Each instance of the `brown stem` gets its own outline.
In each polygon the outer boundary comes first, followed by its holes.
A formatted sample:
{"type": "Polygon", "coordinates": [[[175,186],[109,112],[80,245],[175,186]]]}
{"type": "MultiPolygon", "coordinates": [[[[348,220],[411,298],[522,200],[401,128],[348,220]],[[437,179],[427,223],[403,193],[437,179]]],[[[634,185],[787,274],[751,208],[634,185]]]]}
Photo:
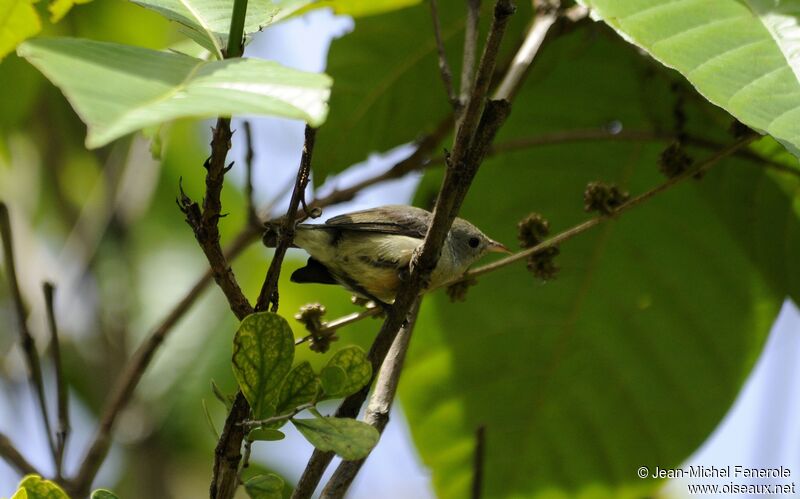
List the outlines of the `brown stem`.
{"type": "MultiPolygon", "coordinates": [[[[390,412],[396,393],[406,354],[419,311],[420,299],[416,300],[409,313],[407,323],[403,325],[392,344],[388,352],[375,382],[375,387],[369,401],[364,419],[366,423],[371,425],[382,433],[389,421],[390,412]]],[[[334,499],[343,497],[355,477],[365,462],[365,458],[357,461],[343,461],[337,468],[321,494],[321,499],[334,499]]]]}
{"type": "Polygon", "coordinates": [[[26,459],[16,448],[11,442],[6,435],[0,433],[0,455],[6,462],[17,470],[21,475],[36,474],[41,476],[41,472],[36,469],[33,465],[29,463],[26,459]]]}
{"type": "Polygon", "coordinates": [[[479,24],[480,0],[467,0],[467,16],[465,26],[465,35],[462,68],[460,86],[460,104],[464,105],[472,91],[472,87],[477,53],[477,47],[479,24]]]}
{"type": "Polygon", "coordinates": [[[244,130],[246,154],[245,157],[245,170],[246,174],[245,185],[245,207],[248,221],[251,226],[256,226],[260,223],[254,201],[253,172],[253,167],[254,151],[251,126],[250,121],[244,121],[244,130]]]}
{"type": "Polygon", "coordinates": [[[452,72],[449,65],[441,33],[441,27],[438,13],[437,0],[428,0],[429,2],[438,57],[438,65],[440,73],[445,89],[448,98],[453,108],[457,110],[460,106],[458,98],[454,90],[452,72]]]}
{"type": "Polygon", "coordinates": [[[13,238],[8,209],[5,203],[0,202],[0,234],[2,238],[5,270],[7,274],[9,287],[16,312],[20,342],[27,367],[29,383],[34,397],[38,400],[40,414],[54,461],[57,461],[57,452],[46,404],[41,367],[33,336],[31,334],[27,324],[27,312],[19,286],[15,265],[13,245],[13,238]]]}
{"type": "Polygon", "coordinates": [[[477,428],[475,435],[476,444],[474,453],[473,466],[473,477],[471,491],[471,499],[479,499],[482,497],[485,455],[485,426],[482,425],[477,428]]]}
{"type": "Polygon", "coordinates": [[[298,210],[301,204],[305,205],[304,196],[310,178],[311,164],[316,135],[316,129],[306,125],[303,151],[290,203],[279,232],[279,239],[269,268],[255,307],[256,311],[262,311],[267,309],[272,302],[272,312],[278,311],[278,294],[277,285],[283,259],[294,238],[294,233],[298,210]]]}
{"type": "Polygon", "coordinates": [[[50,336],[50,347],[55,373],[57,393],[57,403],[58,425],[56,433],[56,456],[55,465],[57,478],[62,479],[62,468],[63,456],[70,430],[69,415],[69,402],[67,386],[63,374],[57,324],[54,311],[54,285],[46,281],[43,285],[48,325],[50,336]]]}

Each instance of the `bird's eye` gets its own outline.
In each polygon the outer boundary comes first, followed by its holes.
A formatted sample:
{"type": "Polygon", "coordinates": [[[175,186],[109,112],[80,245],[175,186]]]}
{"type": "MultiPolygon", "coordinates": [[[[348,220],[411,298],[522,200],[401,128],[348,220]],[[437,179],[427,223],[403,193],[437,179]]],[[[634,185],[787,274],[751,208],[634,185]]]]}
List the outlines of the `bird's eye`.
{"type": "Polygon", "coordinates": [[[476,248],[479,246],[480,242],[480,240],[476,237],[474,237],[469,239],[468,243],[471,248],[476,248]]]}

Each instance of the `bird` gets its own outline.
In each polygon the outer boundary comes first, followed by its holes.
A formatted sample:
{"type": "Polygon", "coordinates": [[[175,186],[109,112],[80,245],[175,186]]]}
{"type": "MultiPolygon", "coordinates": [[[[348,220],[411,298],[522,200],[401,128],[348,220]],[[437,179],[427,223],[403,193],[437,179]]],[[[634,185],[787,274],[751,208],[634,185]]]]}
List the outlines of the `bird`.
{"type": "MultiPolygon", "coordinates": [[[[410,263],[415,251],[421,246],[433,217],[429,211],[417,207],[402,205],[388,205],[335,216],[320,224],[296,224],[293,246],[305,250],[310,256],[305,266],[293,272],[289,280],[296,283],[338,284],[355,294],[386,308],[393,302],[404,276],[408,274],[410,263]]],[[[432,273],[428,287],[435,288],[460,276],[476,261],[490,252],[511,253],[506,246],[490,238],[468,221],[456,217],[445,241],[440,258],[432,273]]],[[[280,224],[268,222],[263,238],[264,245],[275,247],[280,224]]]]}

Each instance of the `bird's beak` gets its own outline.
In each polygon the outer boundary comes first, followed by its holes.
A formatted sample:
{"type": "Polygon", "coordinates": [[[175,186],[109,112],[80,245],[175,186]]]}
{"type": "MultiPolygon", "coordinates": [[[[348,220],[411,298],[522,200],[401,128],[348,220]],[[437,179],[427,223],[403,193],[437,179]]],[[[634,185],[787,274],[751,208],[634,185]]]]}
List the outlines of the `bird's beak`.
{"type": "Polygon", "coordinates": [[[489,252],[503,253],[508,254],[512,254],[512,251],[510,250],[503,244],[491,239],[487,247],[489,252]]]}

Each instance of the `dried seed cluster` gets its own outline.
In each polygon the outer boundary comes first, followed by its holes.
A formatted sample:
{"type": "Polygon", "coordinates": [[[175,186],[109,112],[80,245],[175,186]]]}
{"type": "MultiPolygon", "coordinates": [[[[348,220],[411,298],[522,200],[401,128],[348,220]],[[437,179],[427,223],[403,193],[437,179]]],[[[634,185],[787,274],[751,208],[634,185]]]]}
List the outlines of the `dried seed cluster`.
{"type": "Polygon", "coordinates": [[[629,193],[622,191],[614,184],[608,184],[598,181],[588,183],[584,192],[584,209],[588,212],[598,212],[604,215],[612,215],[618,207],[627,201],[630,197],[629,193]]]}
{"type": "MultiPolygon", "coordinates": [[[[550,230],[549,223],[541,214],[536,213],[532,213],[518,223],[518,238],[522,248],[531,248],[536,246],[544,241],[550,230]]],[[[555,264],[554,259],[561,252],[557,246],[549,246],[529,256],[527,262],[527,267],[536,277],[545,281],[554,279],[557,274],[559,267],[555,264]]]]}

